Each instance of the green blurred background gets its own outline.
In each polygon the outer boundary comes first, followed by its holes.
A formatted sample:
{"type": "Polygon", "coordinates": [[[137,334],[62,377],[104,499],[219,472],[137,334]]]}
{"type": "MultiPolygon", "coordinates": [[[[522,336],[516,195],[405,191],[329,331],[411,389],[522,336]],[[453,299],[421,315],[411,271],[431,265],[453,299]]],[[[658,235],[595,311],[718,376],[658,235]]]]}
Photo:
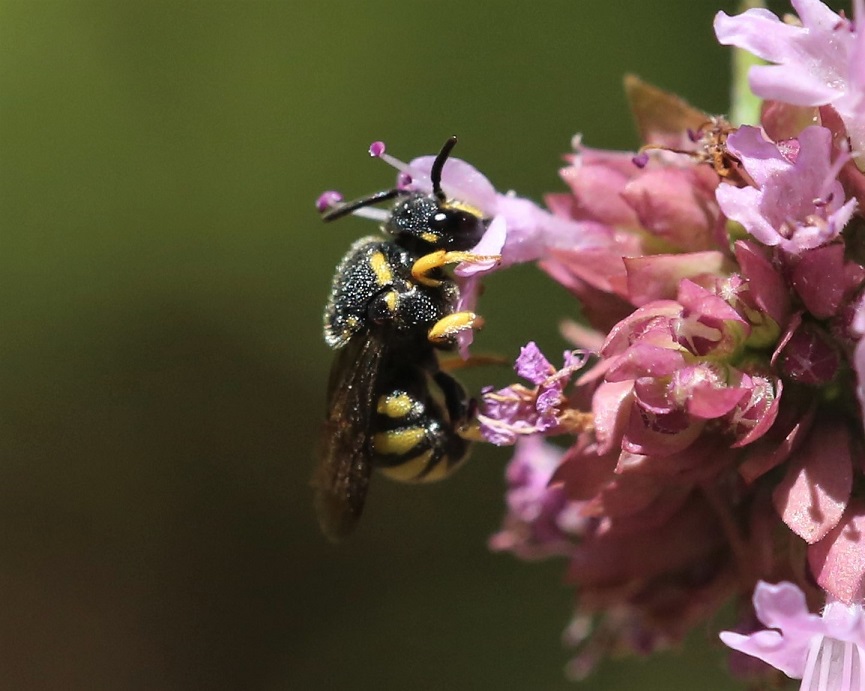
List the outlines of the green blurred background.
{"type": "MultiPolygon", "coordinates": [[[[508,450],[484,449],[453,480],[430,488],[376,482],[358,534],[341,546],[328,545],[317,531],[308,488],[330,356],[320,336],[321,311],[334,266],[352,240],[373,229],[359,219],[323,227],[312,205],[320,190],[336,187],[352,197],[391,185],[392,170],[365,155],[370,140],[381,139],[402,159],[436,151],[448,134],[461,136],[457,154],[479,166],[501,190],[513,188],[532,198],[563,187],[556,177],[561,156],[578,130],[593,147],[634,147],[637,143],[620,87],[622,74],[631,70],[713,112],[726,111],[729,53],[713,42],[711,20],[720,3],[689,0],[617,3],[582,0],[539,2],[54,2],[1,0],[0,5],[0,509],[0,689],[565,689],[560,638],[572,605],[561,561],[527,565],[485,550],[503,512],[503,472],[508,450]]],[[[570,298],[529,266],[491,279],[481,308],[489,322],[478,347],[510,356],[529,338],[559,352],[558,319],[576,314],[570,298]]],[[[586,686],[596,689],[727,687],[722,656],[707,629],[683,652],[641,662],[605,663],[586,686]]],[[[466,377],[472,386],[510,379],[507,371],[480,371],[466,377]]]]}

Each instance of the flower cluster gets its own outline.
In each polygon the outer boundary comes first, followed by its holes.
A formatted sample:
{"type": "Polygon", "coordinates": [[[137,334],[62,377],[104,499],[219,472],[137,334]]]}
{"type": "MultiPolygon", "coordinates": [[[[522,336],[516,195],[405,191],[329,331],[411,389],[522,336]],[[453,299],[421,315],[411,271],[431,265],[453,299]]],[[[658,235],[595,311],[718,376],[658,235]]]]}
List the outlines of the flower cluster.
{"type": "Polygon", "coordinates": [[[569,638],[580,647],[570,671],[581,677],[607,652],[649,653],[670,646],[735,598],[741,620],[721,639],[734,650],[733,669],[762,671],[734,656],[750,654],[812,689],[865,689],[865,425],[865,219],[865,0],[854,0],[853,20],[814,0],[792,0],[799,17],[782,19],[761,8],[714,19],[717,39],[767,61],[750,69],[749,88],[763,103],[752,124],[736,124],[703,113],[631,76],[625,84],[645,145],[639,153],[588,149],[578,136],[561,176],[570,191],[547,196],[548,213],[515,198],[490,193],[489,213],[500,223],[507,262],[532,260],[576,297],[586,324],[569,331],[574,347],[559,370],[530,342],[515,363],[523,383],[484,393],[479,420],[484,438],[497,445],[517,444],[508,472],[508,514],[491,547],[528,559],[555,555],[568,559],[567,580],[576,588],[578,605],[569,638]],[[564,447],[542,440],[555,435],[564,447]]]}

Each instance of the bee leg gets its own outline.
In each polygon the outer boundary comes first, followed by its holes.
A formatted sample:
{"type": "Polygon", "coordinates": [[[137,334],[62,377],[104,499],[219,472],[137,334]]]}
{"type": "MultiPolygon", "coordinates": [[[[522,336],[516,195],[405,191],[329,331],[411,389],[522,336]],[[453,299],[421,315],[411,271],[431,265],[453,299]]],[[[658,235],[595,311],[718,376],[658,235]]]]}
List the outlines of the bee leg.
{"type": "Polygon", "coordinates": [[[434,373],[433,377],[440,389],[444,397],[444,403],[451,421],[457,423],[467,420],[472,413],[473,409],[470,401],[464,388],[460,382],[446,372],[439,370],[434,373]]]}
{"type": "Polygon", "coordinates": [[[444,401],[455,433],[465,441],[483,441],[479,425],[477,420],[478,406],[476,399],[468,397],[467,393],[460,382],[444,371],[438,371],[433,376],[444,396],[444,401]]]}
{"type": "Polygon", "coordinates": [[[444,344],[453,342],[454,338],[461,332],[468,329],[479,329],[483,327],[484,321],[482,317],[472,312],[466,311],[454,313],[446,316],[437,321],[429,330],[428,335],[428,339],[435,344],[444,344]]]}
{"type": "Polygon", "coordinates": [[[467,441],[484,441],[486,440],[481,431],[479,421],[474,416],[455,426],[455,431],[458,436],[467,441]]]}
{"type": "Polygon", "coordinates": [[[449,264],[455,264],[463,262],[482,262],[487,261],[498,262],[502,258],[498,255],[477,255],[469,252],[439,250],[423,256],[416,260],[412,266],[411,273],[416,282],[432,287],[438,287],[443,281],[427,276],[431,271],[449,264]]]}

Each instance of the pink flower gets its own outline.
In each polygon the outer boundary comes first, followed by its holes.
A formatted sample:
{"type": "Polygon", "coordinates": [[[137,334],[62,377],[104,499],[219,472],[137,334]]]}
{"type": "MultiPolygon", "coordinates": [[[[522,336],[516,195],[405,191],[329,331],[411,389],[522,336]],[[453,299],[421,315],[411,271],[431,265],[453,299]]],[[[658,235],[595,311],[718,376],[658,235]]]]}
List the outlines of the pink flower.
{"type": "Polygon", "coordinates": [[[840,167],[832,162],[832,135],[828,129],[812,126],[802,131],[798,138],[798,150],[795,156],[784,152],[775,144],[765,139],[758,128],[744,126],[727,138],[727,146],[739,159],[757,186],[738,188],[729,184],[719,186],[715,194],[721,209],[729,218],[742,224],[753,237],[765,245],[779,246],[792,255],[824,245],[836,239],[856,208],[855,198],[846,202],[843,188],[836,178],[840,167]]]}
{"type": "Polygon", "coordinates": [[[532,560],[554,556],[567,556],[573,548],[573,539],[583,528],[587,518],[581,515],[579,504],[569,500],[562,486],[550,483],[553,475],[560,461],[564,451],[536,437],[522,437],[517,441],[514,455],[507,468],[507,503],[508,511],[500,531],[491,537],[489,543],[491,549],[495,551],[510,551],[520,558],[532,560]]]}
{"type": "Polygon", "coordinates": [[[865,25],[865,1],[854,0],[856,24],[837,14],[818,0],[790,0],[801,21],[801,26],[785,23],[772,13],[762,8],[751,9],[733,18],[720,11],[714,21],[715,32],[720,43],[740,47],[775,65],[752,67],[749,76],[750,87],[757,96],[800,106],[831,105],[842,118],[857,156],[862,156],[865,151],[865,25]]]}
{"type": "Polygon", "coordinates": [[[716,248],[715,229],[719,216],[713,192],[719,180],[712,170],[684,159],[672,163],[660,156],[650,158],[646,165],[639,166],[634,163],[634,154],[587,148],[577,138],[574,152],[565,158],[571,164],[559,173],[571,190],[571,195],[548,195],[546,201],[557,215],[583,221],[591,221],[618,231],[646,231],[653,237],[652,242],[668,247],[671,251],[698,251],[716,248]]]}
{"type": "MultiPolygon", "coordinates": [[[[622,449],[630,453],[665,456],[681,452],[693,443],[705,429],[707,420],[715,420],[714,429],[734,436],[733,447],[751,443],[768,430],[777,413],[780,391],[768,377],[741,372],[727,363],[738,358],[750,332],[748,322],[724,299],[684,279],[680,284],[679,301],[659,301],[642,306],[612,329],[601,351],[606,363],[606,382],[630,383],[631,389],[618,404],[628,422],[622,426],[622,449]]],[[[604,419],[610,403],[600,396],[605,389],[599,386],[593,405],[596,420],[604,419]]]]}
{"type": "Polygon", "coordinates": [[[798,587],[788,581],[772,585],[760,580],[754,591],[753,606],[760,621],[769,628],[746,635],[728,631],[720,633],[721,640],[729,647],[760,659],[785,673],[789,677],[803,680],[800,689],[811,691],[863,691],[865,687],[865,618],[861,604],[845,604],[830,598],[821,616],[809,612],[804,595],[798,587]]]}
{"type": "Polygon", "coordinates": [[[606,331],[630,312],[632,308],[655,300],[675,297],[680,279],[688,278],[698,282],[704,277],[715,276],[724,267],[726,242],[721,236],[723,221],[714,195],[719,179],[714,170],[684,156],[652,155],[644,166],[635,165],[633,153],[588,149],[577,137],[574,153],[566,157],[571,165],[561,170],[561,176],[570,188],[571,194],[552,194],[545,198],[556,217],[595,224],[607,229],[608,241],[593,247],[553,246],[540,263],[543,269],[575,294],[582,304],[585,315],[595,329],[606,331]]]}

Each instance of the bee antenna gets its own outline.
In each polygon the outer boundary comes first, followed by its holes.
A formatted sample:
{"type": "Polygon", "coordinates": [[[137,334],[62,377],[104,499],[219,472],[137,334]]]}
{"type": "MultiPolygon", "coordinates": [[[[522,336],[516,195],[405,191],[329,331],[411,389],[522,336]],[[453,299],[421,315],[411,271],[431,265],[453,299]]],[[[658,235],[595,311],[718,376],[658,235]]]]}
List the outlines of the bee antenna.
{"type": "Polygon", "coordinates": [[[458,140],[456,136],[451,136],[445,143],[433,163],[430,175],[435,196],[440,200],[445,200],[445,195],[441,187],[441,178],[443,167],[451,152],[458,140]]]}
{"type": "Polygon", "coordinates": [[[384,202],[410,193],[406,189],[394,188],[392,189],[378,192],[362,198],[341,204],[327,210],[322,213],[322,220],[326,222],[332,221],[343,217],[352,213],[358,209],[384,202]]]}

